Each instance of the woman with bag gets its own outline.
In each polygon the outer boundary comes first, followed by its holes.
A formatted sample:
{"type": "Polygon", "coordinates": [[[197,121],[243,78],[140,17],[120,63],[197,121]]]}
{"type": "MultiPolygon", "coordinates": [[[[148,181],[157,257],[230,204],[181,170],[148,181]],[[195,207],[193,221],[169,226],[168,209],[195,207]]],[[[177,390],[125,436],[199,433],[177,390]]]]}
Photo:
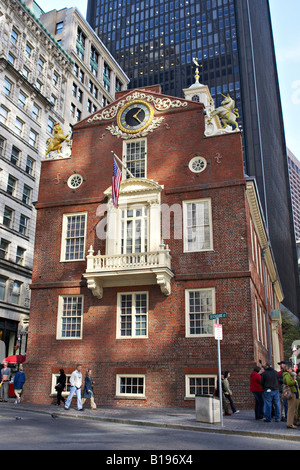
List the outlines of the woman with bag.
{"type": "Polygon", "coordinates": [[[92,370],[88,369],[86,373],[85,379],[85,383],[83,393],[82,405],[84,404],[87,398],[90,398],[90,402],[92,410],[96,410],[97,408],[94,400],[94,396],[93,387],[94,383],[92,377],[92,370]]]}
{"type": "Polygon", "coordinates": [[[288,428],[297,429],[297,426],[294,425],[296,418],[296,414],[297,400],[299,397],[299,390],[295,372],[294,373],[292,367],[285,366],[282,374],[283,378],[283,393],[288,401],[287,427],[288,428]],[[290,387],[290,394],[287,394],[288,390],[285,386],[290,387]],[[290,396],[290,398],[287,397],[290,396]]]}

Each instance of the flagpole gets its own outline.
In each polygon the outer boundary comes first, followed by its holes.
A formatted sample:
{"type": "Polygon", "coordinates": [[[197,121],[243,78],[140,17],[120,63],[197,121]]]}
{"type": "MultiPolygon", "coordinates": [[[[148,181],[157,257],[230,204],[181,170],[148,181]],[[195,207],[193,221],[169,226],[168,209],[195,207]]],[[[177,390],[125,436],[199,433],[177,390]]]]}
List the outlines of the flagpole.
{"type": "Polygon", "coordinates": [[[114,152],[115,151],[111,151],[111,152],[114,156],[119,162],[127,172],[128,173],[130,177],[134,178],[134,175],[129,171],[127,167],[119,158],[114,152]]]}

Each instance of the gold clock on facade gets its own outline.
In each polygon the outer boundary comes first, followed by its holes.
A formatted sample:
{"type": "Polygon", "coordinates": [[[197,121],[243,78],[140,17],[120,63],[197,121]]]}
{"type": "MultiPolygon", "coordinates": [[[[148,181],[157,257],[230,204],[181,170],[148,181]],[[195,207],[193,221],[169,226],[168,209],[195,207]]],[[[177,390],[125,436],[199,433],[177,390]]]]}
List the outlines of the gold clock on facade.
{"type": "Polygon", "coordinates": [[[153,108],[146,102],[142,100],[134,100],[129,102],[121,108],[117,116],[117,123],[119,128],[124,132],[133,134],[141,131],[145,129],[151,122],[153,118],[153,108]]]}

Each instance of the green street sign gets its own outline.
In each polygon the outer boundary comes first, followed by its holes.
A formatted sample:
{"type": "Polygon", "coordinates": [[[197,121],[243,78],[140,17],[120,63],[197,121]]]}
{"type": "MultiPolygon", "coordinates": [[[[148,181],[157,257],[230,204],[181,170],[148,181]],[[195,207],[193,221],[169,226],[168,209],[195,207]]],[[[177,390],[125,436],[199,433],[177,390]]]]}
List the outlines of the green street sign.
{"type": "Polygon", "coordinates": [[[227,313],[223,312],[225,313],[210,314],[209,316],[209,320],[211,320],[219,318],[219,319],[221,318],[225,318],[227,317],[227,313]]]}

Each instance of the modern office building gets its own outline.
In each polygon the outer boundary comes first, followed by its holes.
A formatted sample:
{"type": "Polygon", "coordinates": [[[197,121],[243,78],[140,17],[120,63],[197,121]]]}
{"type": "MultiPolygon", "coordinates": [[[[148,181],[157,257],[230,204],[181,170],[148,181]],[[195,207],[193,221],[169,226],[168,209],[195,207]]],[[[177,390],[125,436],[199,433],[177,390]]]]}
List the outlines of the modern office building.
{"type": "Polygon", "coordinates": [[[287,148],[288,163],[290,182],[292,202],[294,220],[295,234],[297,240],[300,241],[300,162],[292,152],[287,148]]]}
{"type": "Polygon", "coordinates": [[[193,83],[193,58],[197,58],[200,64],[200,82],[208,85],[217,107],[223,99],[222,95],[230,94],[234,98],[239,115],[239,123],[243,130],[243,150],[245,174],[256,178],[260,199],[271,240],[285,296],[284,305],[296,314],[300,314],[298,295],[299,287],[297,271],[297,261],[288,173],[285,139],[269,6],[268,0],[119,0],[88,0],[87,20],[131,79],[130,88],[161,84],[163,93],[180,97],[184,95],[182,90],[193,83]]]}

